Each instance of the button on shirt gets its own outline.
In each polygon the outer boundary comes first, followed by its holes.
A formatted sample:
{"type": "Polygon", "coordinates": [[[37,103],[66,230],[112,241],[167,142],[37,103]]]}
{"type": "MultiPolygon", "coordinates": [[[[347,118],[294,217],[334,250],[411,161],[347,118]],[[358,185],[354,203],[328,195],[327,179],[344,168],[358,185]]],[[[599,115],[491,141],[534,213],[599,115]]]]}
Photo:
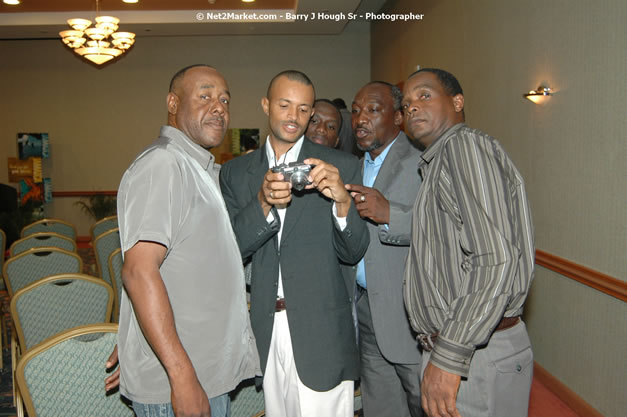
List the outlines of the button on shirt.
{"type": "MultiPolygon", "coordinates": [[[[363,163],[363,185],[369,187],[373,187],[379,172],[392,146],[398,137],[398,136],[373,160],[369,152],[366,152],[363,163]]],[[[356,278],[357,284],[363,288],[367,288],[367,281],[365,271],[365,262],[362,258],[357,267],[356,278]]]]}
{"type": "MultiPolygon", "coordinates": [[[[303,136],[283,155],[277,160],[273,149],[271,145],[272,139],[268,136],[267,140],[266,151],[269,167],[270,169],[278,165],[292,163],[297,161],[303,144],[304,136],[303,136]]],[[[276,207],[280,222],[280,228],[277,235],[279,248],[283,229],[283,225],[287,208],[287,206],[281,206],[277,205],[276,207]]],[[[333,213],[341,231],[345,228],[347,223],[345,217],[337,217],[336,212],[336,207],[334,202],[333,207],[333,213]]],[[[277,298],[284,298],[281,268],[279,268],[279,274],[277,298]]],[[[269,224],[270,223],[275,220],[271,210],[266,218],[269,224]]]]}

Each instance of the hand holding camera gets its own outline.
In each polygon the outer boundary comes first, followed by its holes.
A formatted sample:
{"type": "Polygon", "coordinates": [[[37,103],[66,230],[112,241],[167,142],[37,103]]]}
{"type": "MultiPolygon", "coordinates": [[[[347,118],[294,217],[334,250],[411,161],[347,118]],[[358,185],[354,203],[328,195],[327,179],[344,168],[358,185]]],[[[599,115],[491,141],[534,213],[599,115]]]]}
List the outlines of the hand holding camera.
{"type": "Polygon", "coordinates": [[[326,197],[335,201],[338,217],[346,217],[351,203],[351,198],[340,177],[338,169],[334,166],[316,158],[308,158],[302,163],[297,162],[279,165],[273,168],[266,173],[258,198],[266,216],[273,205],[287,205],[292,199],[292,189],[300,191],[304,189],[316,189],[326,197]]]}
{"type": "Polygon", "coordinates": [[[346,189],[340,175],[339,170],[335,166],[325,162],[316,158],[309,158],[304,160],[304,163],[314,166],[310,173],[311,184],[306,186],[305,189],[315,188],[326,197],[335,201],[338,217],[346,217],[351,204],[351,199],[350,195],[346,189]]]}
{"type": "Polygon", "coordinates": [[[306,186],[312,184],[309,180],[309,175],[314,166],[308,164],[297,162],[293,162],[291,163],[278,165],[272,168],[272,173],[283,173],[284,181],[290,182],[293,188],[298,191],[303,190],[306,186]]]}

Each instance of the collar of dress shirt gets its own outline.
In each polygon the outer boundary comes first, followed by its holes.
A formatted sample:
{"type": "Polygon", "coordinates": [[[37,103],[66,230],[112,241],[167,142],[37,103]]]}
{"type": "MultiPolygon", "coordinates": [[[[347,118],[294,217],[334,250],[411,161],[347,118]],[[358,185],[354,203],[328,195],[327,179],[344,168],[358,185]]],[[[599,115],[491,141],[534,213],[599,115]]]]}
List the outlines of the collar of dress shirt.
{"type": "Polygon", "coordinates": [[[272,146],[272,138],[268,135],[266,142],[266,154],[270,168],[283,163],[289,163],[297,161],[304,139],[304,135],[299,138],[294,144],[285,154],[280,157],[278,161],[276,159],[274,150],[272,146]]]}
{"type": "Polygon", "coordinates": [[[399,133],[392,142],[390,142],[384,150],[373,160],[371,157],[370,152],[366,152],[364,156],[364,160],[370,164],[372,164],[376,166],[378,166],[382,165],[390,150],[393,145],[398,139],[401,134],[400,131],[399,133]]]}
{"type": "Polygon", "coordinates": [[[213,168],[215,161],[215,157],[208,150],[193,142],[183,131],[171,126],[167,125],[161,127],[160,135],[169,138],[177,145],[185,151],[189,156],[197,161],[204,170],[208,171],[213,168]]]}
{"type": "Polygon", "coordinates": [[[451,137],[454,132],[465,126],[465,123],[458,123],[451,127],[446,131],[427,148],[426,148],[421,156],[422,160],[427,164],[429,164],[444,145],[449,137],[451,137]]]}

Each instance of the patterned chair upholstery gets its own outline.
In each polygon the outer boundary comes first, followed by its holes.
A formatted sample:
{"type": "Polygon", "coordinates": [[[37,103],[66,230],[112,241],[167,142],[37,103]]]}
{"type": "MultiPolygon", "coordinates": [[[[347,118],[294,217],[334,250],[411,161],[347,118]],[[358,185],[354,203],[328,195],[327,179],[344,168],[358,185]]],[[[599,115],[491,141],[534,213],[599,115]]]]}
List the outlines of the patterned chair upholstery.
{"type": "Polygon", "coordinates": [[[4,275],[8,293],[12,297],[15,292],[40,279],[48,276],[63,273],[80,273],[84,263],[78,254],[61,249],[55,248],[34,248],[13,257],[9,259],[5,262],[3,275],[4,275]]]}
{"type": "Polygon", "coordinates": [[[117,341],[117,324],[101,324],[75,328],[50,339],[27,352],[20,360],[17,370],[17,384],[24,397],[24,402],[29,416],[112,416],[121,417],[134,415],[132,410],[122,402],[119,393],[106,394],[103,385],[103,381],[107,374],[103,366],[117,341]],[[90,336],[87,340],[84,336],[90,336]]]}
{"type": "Polygon", "coordinates": [[[118,221],[117,216],[110,216],[102,219],[93,224],[90,230],[90,234],[93,242],[103,233],[118,227],[118,221]]]}
{"type": "Polygon", "coordinates": [[[265,406],[263,394],[263,391],[257,391],[253,380],[248,380],[243,382],[230,394],[231,398],[231,417],[255,417],[265,415],[264,410],[265,406]]]}
{"type": "Polygon", "coordinates": [[[113,322],[119,322],[119,313],[122,293],[123,289],[122,275],[123,259],[120,247],[111,253],[108,261],[110,278],[114,292],[115,301],[114,299],[113,322]]]}
{"type": "Polygon", "coordinates": [[[70,223],[57,219],[42,219],[24,227],[21,232],[21,237],[25,237],[31,234],[43,232],[54,232],[68,237],[75,241],[77,236],[76,228],[70,223]]]}
{"type": "Polygon", "coordinates": [[[48,338],[66,330],[82,325],[110,322],[114,295],[111,287],[101,279],[82,274],[60,274],[44,278],[16,292],[11,301],[11,311],[21,350],[25,351],[48,338]]]}
{"type": "Polygon", "coordinates": [[[29,235],[14,242],[11,246],[9,252],[11,257],[19,254],[36,247],[52,247],[64,249],[71,252],[76,252],[77,249],[76,242],[68,237],[54,232],[41,232],[29,235]]]}
{"type": "Polygon", "coordinates": [[[99,276],[111,285],[113,285],[109,271],[109,258],[113,251],[121,247],[119,232],[119,228],[115,228],[100,235],[94,242],[93,246],[99,273],[99,276]]]}

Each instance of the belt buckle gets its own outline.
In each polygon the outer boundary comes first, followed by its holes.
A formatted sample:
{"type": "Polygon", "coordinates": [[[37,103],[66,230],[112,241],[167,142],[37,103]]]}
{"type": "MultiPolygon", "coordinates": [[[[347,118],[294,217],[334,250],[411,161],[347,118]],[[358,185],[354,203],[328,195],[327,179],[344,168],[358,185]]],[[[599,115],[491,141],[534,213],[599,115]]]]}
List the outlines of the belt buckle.
{"type": "Polygon", "coordinates": [[[422,333],[424,334],[418,334],[417,338],[423,350],[427,352],[431,352],[433,348],[433,343],[431,339],[431,334],[422,333]]]}

